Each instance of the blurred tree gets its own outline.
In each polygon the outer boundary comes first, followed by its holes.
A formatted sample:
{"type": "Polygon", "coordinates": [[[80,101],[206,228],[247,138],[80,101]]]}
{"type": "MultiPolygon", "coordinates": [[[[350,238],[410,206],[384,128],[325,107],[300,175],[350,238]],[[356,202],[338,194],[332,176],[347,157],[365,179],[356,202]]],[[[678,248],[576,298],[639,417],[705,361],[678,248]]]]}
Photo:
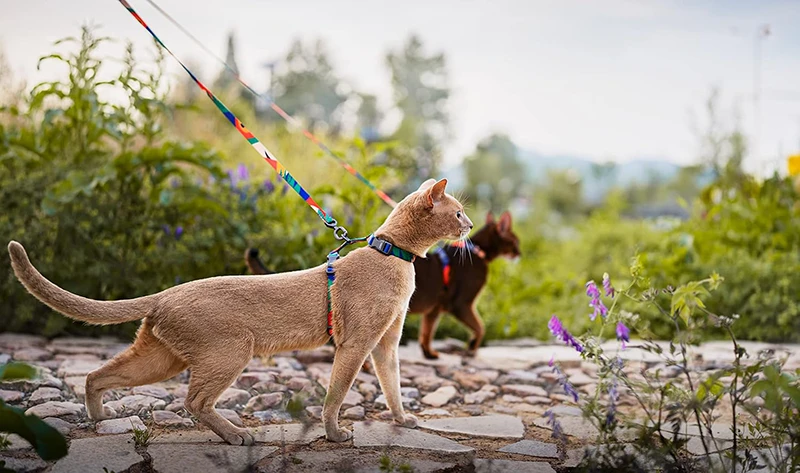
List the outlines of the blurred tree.
{"type": "Polygon", "coordinates": [[[480,142],[477,146],[475,152],[464,159],[464,166],[467,182],[467,192],[481,204],[481,206],[495,212],[501,212],[507,210],[512,201],[521,195],[526,179],[525,167],[518,157],[518,151],[516,146],[505,134],[493,134],[480,142]]]}
{"type": "MultiPolygon", "coordinates": [[[[236,45],[234,33],[232,32],[228,34],[225,58],[225,61],[231,70],[223,67],[214,83],[214,89],[216,94],[222,94],[232,99],[238,99],[252,106],[255,106],[255,97],[245,89],[239,85],[236,78],[239,74],[239,69],[236,58],[236,45]]],[[[188,90],[199,90],[193,82],[190,77],[182,80],[186,83],[188,90]]],[[[193,99],[195,95],[188,97],[193,99]]]]}
{"type": "Polygon", "coordinates": [[[613,187],[616,185],[618,168],[616,163],[612,161],[608,161],[604,163],[591,163],[591,172],[593,177],[604,185],[604,187],[613,187]]]}
{"type": "Polygon", "coordinates": [[[0,46],[0,106],[13,106],[18,105],[21,101],[23,92],[25,88],[24,82],[17,82],[15,78],[12,70],[8,62],[3,48],[0,46]]]}
{"type": "MultiPolygon", "coordinates": [[[[322,40],[317,40],[313,46],[304,45],[299,39],[292,44],[286,57],[275,69],[272,81],[272,91],[274,100],[289,114],[305,119],[309,128],[313,131],[321,126],[326,127],[329,133],[336,135],[340,133],[342,126],[343,105],[351,95],[351,90],[335,73],[328,57],[328,53],[322,40]]],[[[273,112],[265,116],[274,120],[280,120],[273,112]]]]}
{"type": "Polygon", "coordinates": [[[393,137],[413,150],[409,157],[413,161],[396,164],[402,167],[411,169],[409,184],[412,188],[421,181],[436,173],[442,157],[441,147],[448,135],[449,116],[447,110],[447,103],[450,93],[448,82],[445,57],[443,53],[426,55],[419,37],[412,35],[401,50],[389,52],[385,58],[391,72],[395,103],[403,117],[401,122],[393,137]]]}
{"type": "Polygon", "coordinates": [[[369,143],[380,140],[380,133],[379,128],[383,119],[383,115],[377,104],[377,99],[374,95],[368,94],[359,94],[361,102],[357,111],[357,129],[362,139],[369,143]]]}
{"type": "Polygon", "coordinates": [[[583,193],[583,184],[580,176],[576,171],[571,169],[565,170],[553,170],[547,170],[546,184],[538,189],[539,198],[546,203],[549,209],[563,216],[568,217],[582,214],[586,209],[583,193]]]}
{"type": "Polygon", "coordinates": [[[720,94],[719,89],[714,88],[710,93],[705,105],[706,122],[704,128],[700,129],[695,126],[700,142],[700,162],[708,167],[713,171],[715,179],[721,184],[725,186],[741,187],[747,179],[742,167],[747,151],[746,139],[740,128],[737,119],[732,127],[725,126],[719,118],[719,106],[720,94]]]}

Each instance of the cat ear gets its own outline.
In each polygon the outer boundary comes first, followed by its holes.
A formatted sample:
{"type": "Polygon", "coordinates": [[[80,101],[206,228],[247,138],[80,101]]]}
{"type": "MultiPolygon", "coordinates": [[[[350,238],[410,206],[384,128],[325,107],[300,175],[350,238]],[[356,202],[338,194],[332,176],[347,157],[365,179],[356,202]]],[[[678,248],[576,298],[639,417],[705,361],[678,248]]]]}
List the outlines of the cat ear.
{"type": "Polygon", "coordinates": [[[506,233],[510,231],[512,223],[512,220],[510,212],[506,211],[501,216],[498,223],[498,229],[500,233],[506,233]]]}
{"type": "Polygon", "coordinates": [[[430,187],[436,183],[435,179],[432,178],[425,181],[419,186],[418,190],[422,190],[426,189],[430,187]]]}
{"type": "Polygon", "coordinates": [[[441,201],[444,197],[445,193],[445,188],[447,183],[447,179],[441,179],[429,188],[428,189],[425,194],[426,202],[428,207],[431,208],[433,207],[435,202],[441,201]]]}
{"type": "Polygon", "coordinates": [[[493,214],[490,210],[487,214],[486,219],[486,225],[489,225],[494,223],[495,222],[493,214]]]}

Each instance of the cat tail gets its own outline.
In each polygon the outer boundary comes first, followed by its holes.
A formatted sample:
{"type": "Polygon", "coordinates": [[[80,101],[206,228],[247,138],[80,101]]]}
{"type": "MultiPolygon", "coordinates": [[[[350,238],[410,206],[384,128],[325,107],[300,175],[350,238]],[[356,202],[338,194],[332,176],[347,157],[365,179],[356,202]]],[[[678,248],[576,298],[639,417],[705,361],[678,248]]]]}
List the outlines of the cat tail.
{"type": "Polygon", "coordinates": [[[259,257],[259,253],[258,249],[254,248],[248,248],[245,254],[245,262],[252,274],[259,275],[271,274],[273,272],[268,270],[259,257]]]}
{"type": "Polygon", "coordinates": [[[53,309],[73,319],[95,325],[117,324],[141,319],[147,316],[155,308],[158,298],[156,294],[133,299],[116,301],[99,301],[78,296],[55,285],[39,273],[31,263],[23,246],[15,241],[11,241],[8,246],[12,267],[16,276],[27,290],[39,300],[53,309]]]}

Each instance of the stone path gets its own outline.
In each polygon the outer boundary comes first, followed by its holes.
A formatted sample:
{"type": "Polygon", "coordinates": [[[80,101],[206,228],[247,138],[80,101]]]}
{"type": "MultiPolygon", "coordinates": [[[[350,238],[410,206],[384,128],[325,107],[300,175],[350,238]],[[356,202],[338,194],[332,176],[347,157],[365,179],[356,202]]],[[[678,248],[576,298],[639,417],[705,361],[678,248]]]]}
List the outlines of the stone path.
{"type": "MultiPolygon", "coordinates": [[[[85,377],[128,345],[109,339],[64,338],[52,340],[21,334],[0,334],[0,363],[15,360],[28,362],[41,370],[39,379],[0,383],[0,399],[44,419],[70,439],[70,455],[52,464],[39,460],[25,440],[11,436],[9,449],[0,452],[0,459],[15,471],[81,472],[124,471],[150,472],[221,471],[297,472],[346,471],[360,472],[395,471],[438,472],[562,472],[577,464],[596,432],[561,388],[547,363],[553,357],[580,392],[593,392],[596,381],[594,367],[581,362],[575,351],[567,347],[523,339],[482,348],[476,358],[462,358],[464,344],[449,339],[435,344],[442,355],[438,360],[424,360],[416,343],[400,347],[403,405],[420,418],[420,429],[406,429],[393,426],[376,376],[362,371],[346,399],[341,415],[343,426],[354,431],[354,440],[338,444],[325,441],[319,418],[332,367],[333,347],[283,354],[266,359],[255,359],[219,400],[217,410],[234,424],[252,429],[257,442],[253,447],[230,446],[195,420],[182,407],[189,383],[186,372],[166,382],[106,393],[105,402],[118,413],[118,418],[96,423],[88,421],[83,403],[85,377]],[[550,408],[557,414],[569,443],[560,446],[552,437],[544,412],[550,408]],[[133,428],[152,430],[147,446],[134,444],[133,428]]],[[[696,370],[715,369],[732,358],[727,345],[714,342],[693,349],[696,370]]],[[[634,372],[661,369],[666,377],[677,375],[647,352],[631,349],[625,351],[626,368],[634,372]]],[[[787,369],[800,368],[800,345],[782,347],[743,343],[751,354],[762,348],[790,351],[787,369]]],[[[621,396],[620,406],[631,400],[621,396]]]]}

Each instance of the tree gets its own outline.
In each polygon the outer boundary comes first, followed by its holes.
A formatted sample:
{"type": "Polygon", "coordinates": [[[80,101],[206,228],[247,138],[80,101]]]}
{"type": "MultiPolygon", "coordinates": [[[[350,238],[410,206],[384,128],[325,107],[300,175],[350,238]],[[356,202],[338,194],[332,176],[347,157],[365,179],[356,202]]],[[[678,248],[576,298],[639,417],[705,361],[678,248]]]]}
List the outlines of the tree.
{"type": "Polygon", "coordinates": [[[560,170],[555,170],[549,169],[547,172],[546,184],[538,190],[539,196],[536,198],[546,203],[548,208],[565,217],[578,215],[582,213],[586,210],[586,206],[583,195],[583,184],[580,176],[574,169],[560,170]]]}
{"type": "Polygon", "coordinates": [[[17,82],[15,78],[12,70],[7,60],[4,50],[0,47],[0,106],[11,106],[20,104],[25,87],[24,82],[17,82]]]}
{"type": "Polygon", "coordinates": [[[379,127],[383,119],[383,115],[377,104],[377,99],[374,95],[368,94],[360,94],[361,102],[357,111],[357,129],[359,134],[365,141],[370,142],[378,141],[380,137],[379,127]]]}
{"type": "MultiPolygon", "coordinates": [[[[339,134],[342,125],[343,105],[350,97],[351,91],[335,73],[324,44],[320,39],[311,46],[307,45],[296,39],[291,46],[286,58],[276,67],[272,85],[272,91],[275,101],[289,114],[305,119],[308,126],[312,131],[322,125],[326,126],[332,134],[339,134]]],[[[267,116],[275,118],[274,114],[267,116]]]]}
{"type": "MultiPolygon", "coordinates": [[[[234,99],[240,100],[251,106],[255,106],[255,97],[249,92],[238,84],[237,77],[239,74],[239,69],[236,58],[236,45],[234,33],[232,32],[228,34],[225,61],[230,69],[223,67],[214,83],[214,89],[219,94],[224,94],[234,99]]],[[[186,84],[192,86],[187,90],[196,90],[195,84],[186,84]]],[[[195,95],[190,95],[191,100],[195,98],[195,95]]]]}
{"type": "Polygon", "coordinates": [[[467,192],[494,212],[501,212],[507,210],[512,201],[521,195],[523,186],[526,181],[526,174],[524,164],[519,160],[517,146],[504,134],[493,134],[482,141],[478,144],[474,153],[464,159],[464,166],[467,182],[467,192]]]}
{"type": "Polygon", "coordinates": [[[448,135],[449,119],[447,108],[447,101],[450,95],[447,74],[445,57],[443,53],[427,55],[419,37],[412,35],[400,51],[389,52],[386,57],[386,62],[391,71],[395,105],[402,114],[402,120],[393,137],[415,151],[411,155],[413,161],[402,167],[412,167],[413,177],[409,183],[412,187],[420,181],[426,179],[437,172],[442,156],[441,148],[448,135]]]}
{"type": "Polygon", "coordinates": [[[724,124],[719,116],[719,90],[715,88],[711,92],[705,104],[706,118],[705,128],[696,132],[700,141],[700,154],[699,161],[712,170],[717,186],[721,188],[749,192],[753,186],[753,178],[747,175],[743,169],[743,163],[748,151],[746,138],[741,129],[737,118],[732,126],[724,124]]]}

